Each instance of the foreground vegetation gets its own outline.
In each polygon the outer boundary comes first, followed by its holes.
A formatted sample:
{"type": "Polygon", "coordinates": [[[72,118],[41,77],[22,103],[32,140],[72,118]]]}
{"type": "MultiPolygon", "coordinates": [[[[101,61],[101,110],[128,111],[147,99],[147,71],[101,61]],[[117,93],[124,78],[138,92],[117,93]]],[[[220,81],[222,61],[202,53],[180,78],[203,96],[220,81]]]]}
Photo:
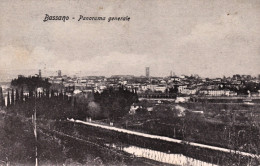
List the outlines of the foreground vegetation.
{"type": "MultiPolygon", "coordinates": [[[[96,94],[96,96],[101,96],[99,103],[94,102],[94,94],[87,94],[70,97],[64,94],[53,91],[42,93],[37,93],[33,92],[28,96],[24,96],[21,89],[20,95],[14,97],[12,92],[7,107],[0,107],[1,112],[0,119],[0,159],[1,164],[21,165],[34,165],[35,159],[35,147],[37,144],[38,150],[38,154],[39,164],[50,165],[81,165],[108,165],[131,165],[132,161],[126,161],[114,154],[112,154],[108,151],[102,152],[99,146],[93,146],[85,142],[81,142],[76,140],[71,140],[62,136],[58,136],[48,133],[41,128],[37,128],[38,134],[37,141],[35,140],[32,121],[32,115],[37,111],[37,121],[38,127],[41,126],[48,129],[53,121],[61,121],[69,117],[77,119],[86,119],[86,117],[91,116],[95,118],[108,118],[115,119],[122,115],[122,113],[118,111],[125,107],[129,107],[129,103],[126,102],[132,99],[124,99],[123,95],[128,96],[134,96],[134,93],[127,91],[123,91],[118,92],[110,91],[110,95],[118,96],[117,101],[113,101],[111,105],[102,104],[107,102],[103,100],[102,94],[96,94]],[[109,112],[104,107],[111,108],[113,104],[113,112],[109,112]]],[[[141,162],[142,161],[134,161],[135,165],[141,162]]]]}
{"type": "MultiPolygon", "coordinates": [[[[145,108],[137,110],[137,113],[133,115],[128,114],[131,104],[138,102],[138,97],[136,93],[120,88],[119,90],[109,89],[100,94],[98,93],[91,93],[79,94],[72,96],[67,96],[65,92],[50,90],[47,86],[43,92],[37,93],[32,89],[28,96],[23,95],[23,87],[19,88],[15,90],[18,95],[14,96],[14,90],[8,98],[9,101],[7,107],[2,107],[0,135],[1,143],[0,159],[4,162],[23,163],[27,165],[34,162],[36,141],[34,139],[31,117],[37,109],[37,118],[44,128],[57,127],[58,123],[52,123],[52,121],[62,121],[71,118],[83,120],[90,117],[94,120],[107,123],[112,121],[116,126],[158,135],[161,135],[184,140],[222,147],[248,152],[259,155],[260,145],[260,129],[257,117],[259,106],[233,105],[224,104],[222,105],[214,105],[214,103],[199,103],[171,104],[173,103],[154,105],[153,112],[148,112],[145,108]],[[193,111],[203,111],[203,114],[194,113],[193,111]],[[181,111],[180,106],[186,109],[181,111]]],[[[38,142],[39,146],[39,158],[46,163],[54,163],[59,164],[69,162],[78,162],[84,164],[88,159],[97,156],[92,154],[86,153],[87,159],[81,157],[73,156],[73,154],[80,146],[70,147],[67,139],[61,137],[49,136],[42,132],[39,136],[38,142]]],[[[66,126],[61,125],[59,129],[66,131],[66,126]]],[[[108,156],[108,161],[105,157],[101,161],[111,162],[108,156]]],[[[118,165],[123,161],[118,161],[118,165]]]]}

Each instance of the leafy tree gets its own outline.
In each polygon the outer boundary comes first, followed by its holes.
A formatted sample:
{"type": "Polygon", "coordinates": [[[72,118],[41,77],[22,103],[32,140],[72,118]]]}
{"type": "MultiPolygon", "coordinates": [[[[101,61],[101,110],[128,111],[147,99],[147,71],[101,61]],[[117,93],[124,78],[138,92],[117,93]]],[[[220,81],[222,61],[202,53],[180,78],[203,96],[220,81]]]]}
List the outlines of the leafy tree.
{"type": "Polygon", "coordinates": [[[48,79],[43,80],[42,78],[38,77],[20,77],[11,81],[11,85],[19,88],[26,86],[29,91],[33,91],[38,87],[43,87],[44,89],[48,89],[51,85],[48,81],[48,79]]]}
{"type": "Polygon", "coordinates": [[[93,101],[91,102],[89,102],[88,105],[88,112],[89,116],[90,116],[94,119],[98,117],[98,115],[99,117],[101,112],[100,105],[99,104],[93,101]]]}
{"type": "Polygon", "coordinates": [[[131,92],[128,90],[126,90],[122,87],[121,87],[117,90],[116,90],[112,88],[105,90],[100,94],[99,93],[95,93],[94,96],[95,101],[100,104],[101,110],[103,113],[103,115],[109,115],[109,118],[112,119],[116,119],[125,115],[128,114],[129,109],[132,104],[138,102],[138,97],[136,93],[135,92],[131,92]]]}
{"type": "Polygon", "coordinates": [[[178,93],[178,86],[176,85],[174,85],[174,87],[169,88],[169,93],[178,93]]]}
{"type": "Polygon", "coordinates": [[[148,113],[147,109],[143,108],[139,108],[136,110],[136,114],[139,115],[147,115],[148,113]]]}

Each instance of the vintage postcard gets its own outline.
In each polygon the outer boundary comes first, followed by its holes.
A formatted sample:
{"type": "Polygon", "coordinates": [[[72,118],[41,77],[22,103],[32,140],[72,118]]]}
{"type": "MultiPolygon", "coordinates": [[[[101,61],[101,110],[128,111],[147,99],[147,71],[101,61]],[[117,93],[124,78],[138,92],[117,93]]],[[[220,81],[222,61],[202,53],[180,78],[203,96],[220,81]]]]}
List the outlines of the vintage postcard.
{"type": "Polygon", "coordinates": [[[87,0],[0,0],[0,165],[6,166],[13,165],[121,165],[133,166],[154,165],[208,166],[219,165],[245,165],[249,166],[260,165],[260,0],[254,0],[128,0],[101,0],[97,1],[87,0]]]}

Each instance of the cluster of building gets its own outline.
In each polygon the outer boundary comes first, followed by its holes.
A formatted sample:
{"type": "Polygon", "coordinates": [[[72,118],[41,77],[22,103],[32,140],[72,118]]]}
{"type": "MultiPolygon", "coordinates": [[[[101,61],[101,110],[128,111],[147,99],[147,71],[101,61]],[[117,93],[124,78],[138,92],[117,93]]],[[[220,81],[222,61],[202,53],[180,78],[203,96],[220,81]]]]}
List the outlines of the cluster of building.
{"type": "MultiPolygon", "coordinates": [[[[56,84],[64,86],[64,88],[69,89],[73,88],[74,91],[78,93],[82,91],[83,92],[92,91],[101,93],[101,92],[110,87],[116,88],[123,87],[131,91],[134,91],[140,95],[145,94],[170,94],[175,93],[184,96],[190,96],[194,95],[203,96],[235,96],[239,95],[234,91],[244,88],[245,84],[249,82],[259,84],[259,79],[255,77],[251,77],[250,75],[234,75],[233,77],[213,78],[215,79],[206,78],[202,78],[197,75],[186,76],[186,75],[177,76],[171,73],[171,75],[166,77],[151,77],[149,67],[146,67],[145,72],[145,76],[121,75],[114,75],[110,77],[98,76],[94,76],[78,77],[76,76],[70,77],[66,75],[62,75],[60,70],[57,76],[52,76],[48,77],[48,81],[52,84],[56,84]]],[[[249,95],[259,96],[259,88],[257,92],[247,92],[251,94],[249,95]]]]}
{"type": "MultiPolygon", "coordinates": [[[[89,76],[83,77],[62,75],[61,69],[56,76],[42,77],[41,69],[35,77],[40,77],[48,80],[48,82],[52,84],[52,88],[58,88],[59,92],[62,90],[66,92],[70,95],[81,93],[96,92],[102,93],[106,89],[112,88],[117,89],[122,87],[138,94],[142,98],[165,98],[163,97],[174,98],[176,103],[180,103],[188,101],[192,99],[197,99],[197,97],[242,97],[240,92],[238,95],[239,90],[243,90],[244,95],[259,98],[260,96],[260,78],[253,77],[249,75],[240,75],[236,74],[231,77],[215,78],[212,79],[208,78],[202,78],[197,75],[193,75],[189,76],[185,75],[177,76],[171,72],[170,76],[164,77],[154,77],[150,76],[150,71],[149,67],[145,67],[145,76],[123,75],[114,75],[110,77],[100,76],[89,76]],[[253,85],[255,89],[253,91],[245,90],[248,84],[253,85]]],[[[8,90],[10,93],[10,83],[0,85],[2,88],[2,93],[6,101],[8,90]]],[[[24,95],[28,95],[28,90],[24,89],[24,95]]],[[[43,88],[38,88],[37,91],[42,92],[43,88]]],[[[25,76],[19,75],[18,78],[25,76]]]]}

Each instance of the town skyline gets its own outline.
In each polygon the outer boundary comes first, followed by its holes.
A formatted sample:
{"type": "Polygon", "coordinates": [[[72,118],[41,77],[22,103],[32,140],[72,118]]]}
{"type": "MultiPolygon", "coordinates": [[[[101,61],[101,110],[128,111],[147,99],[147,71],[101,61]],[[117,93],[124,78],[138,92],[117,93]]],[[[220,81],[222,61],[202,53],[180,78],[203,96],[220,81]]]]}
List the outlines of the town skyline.
{"type": "MultiPolygon", "coordinates": [[[[103,74],[102,73],[97,75],[92,74],[84,74],[84,72],[80,72],[80,71],[73,73],[69,73],[65,72],[62,70],[51,71],[45,70],[39,69],[39,70],[30,70],[28,73],[16,72],[14,74],[6,75],[6,77],[1,76],[0,82],[8,82],[20,75],[21,76],[26,76],[24,77],[39,75],[39,71],[40,70],[41,70],[41,76],[44,77],[56,76],[60,75],[57,73],[60,71],[62,72],[62,76],[64,75],[72,77],[77,76],[75,77],[80,77],[99,76],[109,77],[118,76],[127,76],[142,77],[146,77],[145,69],[144,67],[143,73],[139,75],[133,74],[135,73],[129,74],[130,73],[119,74],[113,74],[109,75],[103,74]]],[[[152,71],[151,73],[151,68],[148,69],[150,69],[149,74],[150,72],[150,76],[148,77],[162,77],[162,78],[166,77],[177,76],[177,77],[182,76],[198,76],[201,78],[211,78],[209,79],[217,78],[232,77],[235,75],[248,76],[248,75],[252,77],[253,78],[259,79],[260,74],[256,75],[246,74],[236,73],[232,75],[225,75],[213,77],[202,76],[198,74],[194,73],[190,74],[177,74],[173,71],[169,71],[168,75],[153,75],[152,71]]]]}

